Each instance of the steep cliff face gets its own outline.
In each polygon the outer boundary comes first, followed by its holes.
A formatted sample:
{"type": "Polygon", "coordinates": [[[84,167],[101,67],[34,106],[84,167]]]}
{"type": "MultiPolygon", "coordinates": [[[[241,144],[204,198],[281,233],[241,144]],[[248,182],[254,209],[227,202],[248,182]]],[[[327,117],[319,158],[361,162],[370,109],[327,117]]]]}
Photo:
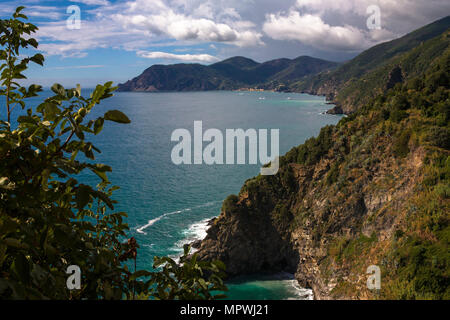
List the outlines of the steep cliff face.
{"type": "Polygon", "coordinates": [[[333,176],[336,150],[330,150],[328,156],[313,165],[286,163],[279,175],[272,177],[258,177],[247,182],[237,198],[227,199],[222,213],[208,232],[208,236],[203,242],[199,253],[202,258],[208,259],[219,258],[226,264],[228,273],[234,275],[263,272],[289,271],[294,272],[301,285],[312,288],[317,299],[371,297],[371,293],[365,289],[365,267],[382,263],[379,257],[384,251],[371,256],[370,252],[389,245],[396,230],[402,229],[406,203],[414,194],[417,184],[423,177],[419,174],[425,154],[423,148],[415,148],[404,160],[384,156],[390,147],[391,139],[385,136],[377,136],[365,149],[353,144],[349,157],[358,156],[368,167],[353,167],[352,161],[344,161],[337,170],[346,172],[337,183],[325,182],[333,176]],[[361,253],[338,262],[330,252],[336,245],[352,241],[361,242],[361,253]],[[351,293],[332,292],[336,287],[347,281],[359,289],[351,293]],[[372,162],[378,162],[375,166],[369,167],[372,162]]]}
{"type": "MultiPolygon", "coordinates": [[[[280,159],[281,169],[276,176],[259,176],[246,182],[238,196],[231,196],[225,200],[221,215],[217,218],[200,247],[199,254],[202,259],[220,259],[226,264],[229,275],[285,270],[294,272],[301,285],[312,288],[317,299],[418,298],[450,298],[449,266],[450,212],[450,165],[449,86],[450,52],[448,48],[430,62],[427,71],[406,82],[399,82],[390,90],[374,99],[335,126],[328,126],[322,129],[320,135],[293,149],[280,159]],[[382,287],[378,293],[367,289],[367,268],[372,265],[380,266],[382,274],[382,287]]],[[[413,52],[416,64],[420,62],[420,56],[413,52]]],[[[439,47],[440,42],[432,42],[439,47]]]]}

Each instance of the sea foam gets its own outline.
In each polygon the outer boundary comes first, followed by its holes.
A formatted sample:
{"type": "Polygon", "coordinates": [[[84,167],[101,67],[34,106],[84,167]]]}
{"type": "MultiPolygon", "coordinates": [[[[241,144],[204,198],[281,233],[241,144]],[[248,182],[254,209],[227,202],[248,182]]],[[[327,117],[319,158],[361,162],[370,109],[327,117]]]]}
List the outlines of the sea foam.
{"type": "MultiPolygon", "coordinates": [[[[156,218],[150,220],[143,226],[136,228],[136,232],[140,233],[141,234],[146,234],[144,230],[150,227],[159,221],[170,216],[174,215],[193,210],[193,209],[197,209],[211,206],[220,202],[221,201],[211,201],[191,208],[187,208],[167,213],[165,213],[162,215],[156,218]]],[[[205,237],[206,235],[206,230],[205,232],[205,237]]]]}

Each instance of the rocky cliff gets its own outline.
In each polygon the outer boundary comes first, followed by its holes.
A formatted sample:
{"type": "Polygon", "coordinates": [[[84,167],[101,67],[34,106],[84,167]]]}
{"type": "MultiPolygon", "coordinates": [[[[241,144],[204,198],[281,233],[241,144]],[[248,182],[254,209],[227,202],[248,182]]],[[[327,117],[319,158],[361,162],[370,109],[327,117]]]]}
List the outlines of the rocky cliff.
{"type": "Polygon", "coordinates": [[[450,127],[449,98],[450,59],[449,32],[445,33],[396,58],[398,63],[414,73],[406,81],[399,70],[384,66],[373,72],[385,74],[382,93],[362,105],[337,125],[323,128],[319,136],[308,140],[302,145],[293,149],[280,159],[280,170],[276,176],[259,176],[247,181],[238,196],[229,196],[224,202],[220,216],[216,219],[198,253],[202,259],[221,259],[227,266],[227,272],[231,275],[287,270],[293,272],[301,285],[312,288],[316,299],[450,299],[449,271],[450,207],[450,127]],[[367,289],[367,268],[372,265],[380,266],[382,285],[380,292],[367,289]]]}

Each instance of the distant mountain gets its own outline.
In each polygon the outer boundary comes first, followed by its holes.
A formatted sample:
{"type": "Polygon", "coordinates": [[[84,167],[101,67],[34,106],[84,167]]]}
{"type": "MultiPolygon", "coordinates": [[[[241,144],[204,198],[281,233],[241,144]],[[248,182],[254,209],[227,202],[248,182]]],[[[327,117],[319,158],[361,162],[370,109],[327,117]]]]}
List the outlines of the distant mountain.
{"type": "Polygon", "coordinates": [[[278,59],[262,63],[259,63],[244,57],[234,57],[208,66],[195,64],[154,65],[144,71],[140,76],[119,85],[119,91],[146,91],[150,92],[163,91],[195,91],[218,90],[226,90],[237,89],[241,87],[263,85],[272,87],[277,85],[289,83],[293,81],[299,80],[306,76],[337,67],[338,63],[305,56],[294,59],[278,59]]]}
{"type": "Polygon", "coordinates": [[[427,67],[429,62],[441,54],[446,49],[447,43],[441,38],[446,36],[442,35],[450,26],[450,15],[402,37],[373,47],[365,51],[353,59],[330,72],[324,72],[310,76],[292,85],[291,90],[323,95],[337,104],[339,112],[350,113],[356,111],[357,106],[361,106],[374,96],[381,93],[391,85],[395,85],[395,81],[406,80],[422,72],[427,67]],[[419,63],[410,63],[411,59],[416,59],[415,54],[420,55],[419,63]],[[403,58],[404,53],[412,51],[410,59],[403,58]],[[434,42],[425,42],[434,38],[434,42]],[[428,48],[421,48],[424,44],[428,48]]]}

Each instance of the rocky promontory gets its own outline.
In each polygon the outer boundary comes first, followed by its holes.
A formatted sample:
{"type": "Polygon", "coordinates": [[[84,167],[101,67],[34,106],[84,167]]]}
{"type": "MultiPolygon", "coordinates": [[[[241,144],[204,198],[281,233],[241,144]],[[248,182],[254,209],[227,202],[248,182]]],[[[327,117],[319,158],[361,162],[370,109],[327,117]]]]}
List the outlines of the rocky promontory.
{"type": "MultiPolygon", "coordinates": [[[[280,158],[280,170],[275,176],[258,176],[245,182],[239,194],[230,196],[224,201],[220,216],[214,221],[198,251],[199,257],[206,260],[219,259],[224,262],[230,276],[256,273],[293,272],[300,285],[313,290],[316,299],[450,299],[448,276],[450,256],[448,249],[450,230],[450,192],[448,187],[450,174],[450,138],[448,104],[450,96],[450,30],[394,58],[370,73],[381,76],[371,85],[379,91],[364,104],[356,104],[351,98],[353,111],[337,125],[324,127],[318,137],[309,139],[280,158]],[[381,271],[381,285],[378,290],[368,287],[368,271],[374,267],[381,271]]],[[[372,86],[367,86],[367,77],[352,81],[351,88],[361,88],[358,94],[372,90],[372,86]]],[[[344,97],[346,92],[341,90],[336,95],[344,97]]],[[[450,22],[448,18],[437,23],[450,22]]]]}

